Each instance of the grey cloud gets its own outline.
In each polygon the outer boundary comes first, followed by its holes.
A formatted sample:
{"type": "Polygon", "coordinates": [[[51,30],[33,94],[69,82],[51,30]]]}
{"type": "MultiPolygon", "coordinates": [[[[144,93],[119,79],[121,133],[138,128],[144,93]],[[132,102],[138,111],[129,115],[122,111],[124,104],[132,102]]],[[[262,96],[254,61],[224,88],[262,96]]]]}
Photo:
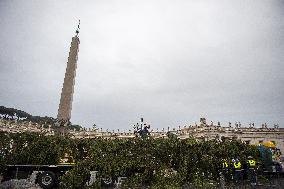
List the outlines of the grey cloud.
{"type": "Polygon", "coordinates": [[[182,1],[165,0],[161,1],[102,0],[80,2],[74,1],[0,1],[1,26],[0,41],[0,87],[0,104],[19,108],[36,115],[56,116],[71,39],[77,24],[77,20],[81,18],[80,47],[72,115],[72,122],[91,127],[93,123],[110,130],[118,128],[128,130],[142,115],[154,127],[164,128],[193,123],[203,116],[215,121],[228,122],[240,121],[246,123],[253,121],[259,124],[263,122],[283,124],[283,81],[284,18],[283,13],[284,5],[282,1],[225,1],[220,0],[182,1]]]}

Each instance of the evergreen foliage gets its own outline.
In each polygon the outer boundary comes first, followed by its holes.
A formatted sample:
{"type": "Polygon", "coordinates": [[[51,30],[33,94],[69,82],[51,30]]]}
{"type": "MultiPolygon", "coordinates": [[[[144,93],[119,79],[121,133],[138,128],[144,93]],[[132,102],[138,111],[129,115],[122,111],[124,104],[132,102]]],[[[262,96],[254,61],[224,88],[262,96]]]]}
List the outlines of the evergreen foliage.
{"type": "Polygon", "coordinates": [[[68,153],[73,156],[77,164],[76,168],[69,172],[61,178],[63,188],[82,188],[86,180],[89,170],[97,170],[99,178],[107,177],[126,176],[125,187],[151,186],[153,188],[162,188],[158,186],[169,188],[177,188],[181,186],[185,183],[193,183],[197,186],[204,186],[209,183],[215,183],[218,178],[218,170],[221,164],[221,159],[226,158],[234,158],[238,157],[244,162],[246,156],[251,155],[258,158],[258,151],[256,147],[244,144],[239,141],[228,141],[224,142],[215,140],[205,141],[197,141],[193,138],[181,140],[177,138],[154,139],[150,137],[146,138],[122,139],[105,139],[101,138],[91,139],[73,139],[68,137],[50,136],[44,136],[40,134],[32,133],[14,133],[0,132],[0,162],[1,168],[0,172],[4,171],[5,165],[10,164],[57,164],[64,153],[68,153]]]}

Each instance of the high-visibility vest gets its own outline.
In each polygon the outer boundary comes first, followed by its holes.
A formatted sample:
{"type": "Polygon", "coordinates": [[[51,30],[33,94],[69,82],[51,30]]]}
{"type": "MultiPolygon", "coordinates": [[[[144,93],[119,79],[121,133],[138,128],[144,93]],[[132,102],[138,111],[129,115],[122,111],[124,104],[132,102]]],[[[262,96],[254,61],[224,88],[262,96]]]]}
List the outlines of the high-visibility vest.
{"type": "Polygon", "coordinates": [[[228,163],[225,161],[224,160],[222,164],[223,168],[228,168],[228,163]]]}
{"type": "Polygon", "coordinates": [[[240,162],[236,162],[233,164],[235,169],[240,169],[241,167],[241,163],[240,162]]]}
{"type": "Polygon", "coordinates": [[[254,160],[248,160],[247,162],[250,168],[251,167],[255,167],[256,163],[256,161],[254,160]]]}

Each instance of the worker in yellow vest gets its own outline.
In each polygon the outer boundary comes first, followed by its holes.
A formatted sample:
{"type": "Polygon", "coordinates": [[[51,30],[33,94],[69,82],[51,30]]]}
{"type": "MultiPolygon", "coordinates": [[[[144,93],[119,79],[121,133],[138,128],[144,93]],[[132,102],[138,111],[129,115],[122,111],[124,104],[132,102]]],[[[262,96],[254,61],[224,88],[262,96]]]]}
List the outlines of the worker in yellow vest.
{"type": "Polygon", "coordinates": [[[256,185],[257,178],[256,175],[256,162],[252,156],[248,156],[247,161],[247,171],[249,179],[252,185],[256,185]]]}
{"type": "Polygon", "coordinates": [[[243,177],[242,169],[242,165],[239,159],[233,159],[232,164],[233,162],[233,165],[234,177],[233,177],[235,182],[238,183],[240,183],[242,181],[243,177]]]}
{"type": "Polygon", "coordinates": [[[230,170],[229,164],[227,160],[228,159],[222,159],[222,173],[224,177],[226,183],[227,182],[230,180],[230,175],[229,168],[230,170]]]}

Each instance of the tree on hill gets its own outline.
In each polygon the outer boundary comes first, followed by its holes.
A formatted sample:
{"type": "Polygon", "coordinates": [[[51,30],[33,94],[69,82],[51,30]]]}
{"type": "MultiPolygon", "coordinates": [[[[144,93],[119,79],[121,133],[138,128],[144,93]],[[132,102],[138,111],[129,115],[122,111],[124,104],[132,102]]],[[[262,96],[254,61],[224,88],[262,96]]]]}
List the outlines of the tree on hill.
{"type": "Polygon", "coordinates": [[[14,119],[15,116],[18,120],[21,118],[26,118],[31,117],[31,115],[21,110],[20,110],[13,108],[8,108],[4,106],[0,106],[0,115],[1,113],[3,118],[4,117],[6,119],[14,119]]]}
{"type": "MultiPolygon", "coordinates": [[[[8,119],[12,120],[17,119],[17,120],[22,119],[26,121],[29,121],[43,125],[47,128],[49,124],[53,128],[57,127],[56,126],[57,119],[56,119],[52,117],[44,116],[45,117],[38,116],[34,116],[24,111],[13,108],[9,108],[4,106],[0,106],[0,116],[4,118],[4,119],[8,119]]],[[[70,129],[80,130],[82,127],[82,126],[70,123],[69,128],[70,129]]]]}

